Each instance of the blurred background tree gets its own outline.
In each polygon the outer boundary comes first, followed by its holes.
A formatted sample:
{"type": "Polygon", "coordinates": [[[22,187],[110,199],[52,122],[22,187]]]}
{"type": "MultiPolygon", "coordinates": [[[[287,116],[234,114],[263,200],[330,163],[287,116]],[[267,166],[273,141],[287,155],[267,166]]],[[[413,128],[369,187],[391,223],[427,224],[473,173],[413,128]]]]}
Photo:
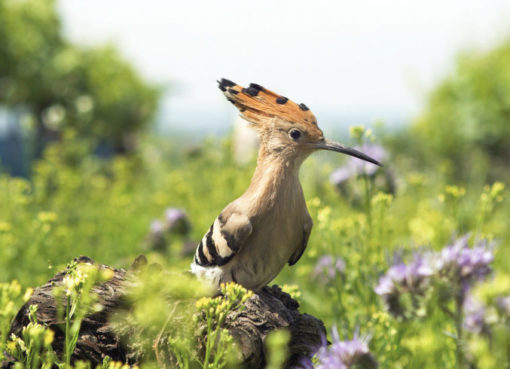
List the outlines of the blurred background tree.
{"type": "Polygon", "coordinates": [[[55,0],[0,0],[0,105],[25,112],[31,122],[33,141],[31,149],[33,156],[40,157],[47,143],[61,139],[65,130],[72,130],[90,144],[91,149],[105,153],[129,153],[136,147],[136,135],[149,125],[156,111],[161,89],[145,81],[113,46],[97,47],[80,47],[67,42],[62,36],[60,20],[55,7],[55,0]]]}
{"type": "Polygon", "coordinates": [[[444,159],[448,162],[454,177],[471,180],[482,173],[481,181],[503,179],[510,165],[510,39],[496,48],[486,52],[471,52],[460,55],[457,61],[455,70],[439,84],[437,88],[431,92],[425,111],[415,122],[412,127],[413,136],[418,140],[424,155],[438,163],[437,159],[444,159]]]}

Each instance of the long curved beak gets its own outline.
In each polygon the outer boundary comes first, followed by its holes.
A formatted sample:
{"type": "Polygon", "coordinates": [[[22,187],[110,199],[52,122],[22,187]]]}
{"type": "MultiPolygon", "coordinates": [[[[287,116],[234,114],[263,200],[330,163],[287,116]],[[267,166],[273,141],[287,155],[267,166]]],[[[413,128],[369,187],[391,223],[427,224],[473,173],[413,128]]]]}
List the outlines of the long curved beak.
{"type": "Polygon", "coordinates": [[[384,166],[380,162],[365,154],[355,149],[348,147],[346,147],[338,143],[326,140],[326,141],[319,143],[313,145],[314,148],[319,149],[333,151],[349,155],[360,159],[366,161],[370,162],[381,167],[384,166]]]}

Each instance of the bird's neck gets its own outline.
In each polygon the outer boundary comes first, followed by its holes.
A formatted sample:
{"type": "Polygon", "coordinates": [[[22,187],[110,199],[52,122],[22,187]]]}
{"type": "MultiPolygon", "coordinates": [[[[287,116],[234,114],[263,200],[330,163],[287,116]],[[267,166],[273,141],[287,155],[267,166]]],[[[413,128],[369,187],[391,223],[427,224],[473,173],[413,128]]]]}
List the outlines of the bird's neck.
{"type": "Polygon", "coordinates": [[[298,157],[291,155],[283,155],[278,152],[269,152],[262,146],[259,152],[256,168],[249,187],[245,194],[256,201],[260,206],[267,207],[271,207],[276,202],[288,196],[292,197],[296,191],[302,194],[301,186],[299,180],[299,169],[303,160],[298,157]]]}

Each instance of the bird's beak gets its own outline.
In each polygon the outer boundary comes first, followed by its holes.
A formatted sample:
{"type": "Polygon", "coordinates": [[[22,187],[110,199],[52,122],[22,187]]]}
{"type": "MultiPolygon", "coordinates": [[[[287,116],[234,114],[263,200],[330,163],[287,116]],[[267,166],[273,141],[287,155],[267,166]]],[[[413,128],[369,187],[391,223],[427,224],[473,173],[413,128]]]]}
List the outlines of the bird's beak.
{"type": "Polygon", "coordinates": [[[349,155],[358,158],[362,160],[367,161],[382,167],[383,166],[380,162],[361,152],[355,149],[348,147],[342,145],[331,141],[326,140],[323,142],[317,143],[312,146],[316,149],[319,149],[333,151],[349,155]]]}

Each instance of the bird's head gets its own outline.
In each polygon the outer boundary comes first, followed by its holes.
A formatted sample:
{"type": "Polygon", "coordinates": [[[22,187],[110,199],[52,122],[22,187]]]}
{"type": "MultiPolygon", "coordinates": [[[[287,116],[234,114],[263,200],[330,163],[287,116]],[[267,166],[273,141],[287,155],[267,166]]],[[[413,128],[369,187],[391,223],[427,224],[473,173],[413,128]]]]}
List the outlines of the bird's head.
{"type": "Polygon", "coordinates": [[[220,88],[230,102],[238,108],[243,118],[250,122],[252,127],[258,131],[261,141],[261,146],[267,151],[295,157],[305,157],[317,150],[330,150],[350,155],[377,165],[381,165],[378,161],[359,151],[325,139],[322,130],[318,127],[316,118],[305,104],[298,104],[257,84],[252,83],[246,89],[227,79],[222,79],[218,82],[220,88]]]}

